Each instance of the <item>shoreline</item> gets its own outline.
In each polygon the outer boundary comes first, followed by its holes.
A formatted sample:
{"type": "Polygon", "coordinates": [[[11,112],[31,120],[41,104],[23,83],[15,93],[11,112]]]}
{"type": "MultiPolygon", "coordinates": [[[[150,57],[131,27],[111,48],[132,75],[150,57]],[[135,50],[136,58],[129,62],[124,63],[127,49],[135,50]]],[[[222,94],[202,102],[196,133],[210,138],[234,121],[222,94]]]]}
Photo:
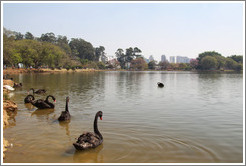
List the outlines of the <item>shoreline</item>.
{"type": "Polygon", "coordinates": [[[16,69],[8,68],[3,70],[3,75],[10,74],[30,73],[57,73],[74,72],[93,72],[110,71],[167,71],[171,72],[176,71],[186,71],[203,72],[240,72],[242,71],[226,70],[135,70],[117,69],[88,69],[90,68],[85,69],[81,69],[71,70],[73,69],[68,70],[63,68],[63,69],[29,69],[16,69]]]}
{"type": "MultiPolygon", "coordinates": [[[[6,152],[8,147],[11,145],[4,137],[4,129],[6,129],[9,125],[9,119],[11,119],[11,117],[15,116],[18,109],[16,103],[9,99],[8,100],[7,94],[8,96],[8,89],[7,91],[4,87],[3,90],[3,146],[2,144],[3,150],[3,160],[5,157],[5,152],[6,152]]],[[[7,85],[12,86],[14,85],[14,81],[10,80],[3,80],[3,85],[7,85]]]]}

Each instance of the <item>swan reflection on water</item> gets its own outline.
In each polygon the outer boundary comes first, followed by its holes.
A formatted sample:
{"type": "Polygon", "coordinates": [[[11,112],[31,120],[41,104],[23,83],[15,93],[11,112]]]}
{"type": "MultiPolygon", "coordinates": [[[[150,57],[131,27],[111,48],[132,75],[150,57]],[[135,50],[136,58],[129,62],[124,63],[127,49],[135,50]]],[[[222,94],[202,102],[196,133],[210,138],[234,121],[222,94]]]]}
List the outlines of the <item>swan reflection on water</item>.
{"type": "Polygon", "coordinates": [[[30,103],[25,103],[27,104],[24,104],[26,108],[30,111],[35,111],[32,109],[36,108],[30,103]]]}
{"type": "MultiPolygon", "coordinates": [[[[70,136],[70,132],[69,127],[70,120],[66,120],[68,121],[58,121],[60,126],[63,128],[65,128],[66,134],[68,136],[70,136]]],[[[70,139],[71,139],[71,138],[70,137],[70,139]]]]}
{"type": "Polygon", "coordinates": [[[54,111],[54,109],[36,109],[35,111],[31,113],[31,116],[36,115],[37,118],[39,119],[45,117],[46,117],[47,120],[51,119],[50,118],[50,113],[51,115],[54,111]]]}
{"type": "Polygon", "coordinates": [[[79,163],[102,163],[104,162],[103,153],[101,152],[103,148],[103,144],[100,145],[96,148],[89,149],[84,151],[76,150],[74,151],[73,160],[74,162],[79,163]]]}

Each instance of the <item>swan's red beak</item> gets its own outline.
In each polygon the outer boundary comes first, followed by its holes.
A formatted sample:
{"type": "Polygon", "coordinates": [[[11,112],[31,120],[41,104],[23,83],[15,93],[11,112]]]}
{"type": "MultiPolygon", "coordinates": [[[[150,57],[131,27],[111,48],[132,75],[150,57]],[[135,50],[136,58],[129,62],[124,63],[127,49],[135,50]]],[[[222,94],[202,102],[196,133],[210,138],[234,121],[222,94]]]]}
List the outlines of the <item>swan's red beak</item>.
{"type": "Polygon", "coordinates": [[[100,117],[100,120],[102,120],[102,117],[100,117]]]}
{"type": "Polygon", "coordinates": [[[56,100],[54,100],[54,103],[56,103],[56,100]]]}

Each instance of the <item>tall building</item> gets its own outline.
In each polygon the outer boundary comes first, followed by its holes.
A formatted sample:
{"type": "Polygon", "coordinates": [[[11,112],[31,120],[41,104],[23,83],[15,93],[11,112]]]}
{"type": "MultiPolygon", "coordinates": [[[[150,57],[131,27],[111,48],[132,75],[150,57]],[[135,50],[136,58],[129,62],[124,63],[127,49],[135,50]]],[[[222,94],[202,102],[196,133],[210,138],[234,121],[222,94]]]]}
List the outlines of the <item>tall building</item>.
{"type": "Polygon", "coordinates": [[[190,59],[188,57],[178,56],[177,57],[176,63],[189,63],[190,61],[190,59]]]}
{"type": "Polygon", "coordinates": [[[163,55],[161,57],[161,62],[167,61],[166,57],[167,56],[163,55]]]}
{"type": "Polygon", "coordinates": [[[190,63],[190,58],[181,56],[170,56],[170,63],[190,63]]]}
{"type": "Polygon", "coordinates": [[[176,56],[170,56],[170,63],[176,63],[176,56]]]}

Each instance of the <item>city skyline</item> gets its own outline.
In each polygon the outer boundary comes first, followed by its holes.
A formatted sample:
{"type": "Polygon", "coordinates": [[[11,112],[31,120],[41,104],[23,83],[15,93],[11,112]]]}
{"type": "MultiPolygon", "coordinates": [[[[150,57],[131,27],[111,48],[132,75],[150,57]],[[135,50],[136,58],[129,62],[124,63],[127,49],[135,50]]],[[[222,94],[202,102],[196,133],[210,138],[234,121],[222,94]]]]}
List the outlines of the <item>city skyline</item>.
{"type": "Polygon", "coordinates": [[[152,54],[154,59],[160,61],[164,53],[167,57],[174,56],[186,56],[190,58],[195,58],[201,53],[207,51],[215,51],[220,53],[226,57],[232,55],[244,55],[245,46],[244,31],[245,31],[244,22],[244,3],[240,2],[195,2],[191,3],[183,2],[170,3],[162,2],[137,2],[133,3],[127,2],[99,2],[89,3],[79,2],[73,3],[69,2],[38,3],[32,2],[24,3],[14,3],[2,2],[2,27],[14,31],[23,33],[30,32],[35,36],[39,37],[43,34],[52,32],[56,35],[68,36],[68,39],[75,38],[81,38],[89,42],[95,47],[104,46],[107,56],[114,56],[118,48],[124,49],[131,47],[137,47],[142,50],[142,55],[147,58],[152,54]]]}

